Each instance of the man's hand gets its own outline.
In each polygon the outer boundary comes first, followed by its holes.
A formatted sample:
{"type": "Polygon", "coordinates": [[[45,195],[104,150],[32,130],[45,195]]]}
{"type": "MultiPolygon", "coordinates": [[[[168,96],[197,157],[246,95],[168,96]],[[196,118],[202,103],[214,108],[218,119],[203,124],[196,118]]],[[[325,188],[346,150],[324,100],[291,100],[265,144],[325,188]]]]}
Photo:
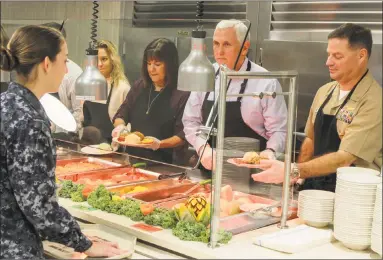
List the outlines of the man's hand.
{"type": "Polygon", "coordinates": [[[201,161],[202,165],[208,170],[211,170],[215,168],[216,162],[216,152],[207,144],[203,154],[202,153],[203,150],[203,146],[200,148],[199,155],[201,157],[201,161]],[[202,155],[202,158],[201,155],[201,153],[202,155]]]}
{"type": "Polygon", "coordinates": [[[261,158],[265,158],[269,159],[274,160],[276,159],[275,154],[272,150],[268,149],[266,149],[260,153],[261,158]]]}
{"type": "Polygon", "coordinates": [[[284,162],[283,162],[276,160],[261,160],[259,164],[254,165],[263,170],[262,172],[255,174],[250,175],[253,179],[255,181],[266,183],[270,183],[277,184],[282,183],[284,180],[284,162]]]}

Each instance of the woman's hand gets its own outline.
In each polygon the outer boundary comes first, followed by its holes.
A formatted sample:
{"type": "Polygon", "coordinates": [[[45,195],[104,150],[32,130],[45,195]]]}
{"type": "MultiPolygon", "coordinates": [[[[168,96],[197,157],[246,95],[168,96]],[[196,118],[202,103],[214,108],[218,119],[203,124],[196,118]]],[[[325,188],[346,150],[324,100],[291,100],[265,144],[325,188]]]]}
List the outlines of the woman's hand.
{"type": "Polygon", "coordinates": [[[154,150],[154,151],[159,149],[161,144],[161,141],[160,140],[156,138],[151,136],[147,136],[146,138],[149,138],[153,140],[153,142],[149,144],[148,145],[146,148],[154,150]]]}
{"type": "Polygon", "coordinates": [[[113,138],[118,137],[119,137],[119,136],[121,132],[125,127],[125,125],[123,124],[121,124],[119,125],[113,129],[112,134],[111,134],[113,138]]]}
{"type": "Polygon", "coordinates": [[[124,120],[120,118],[116,118],[113,124],[114,126],[115,127],[116,127],[120,125],[126,125],[126,124],[124,120]]]}
{"type": "Polygon", "coordinates": [[[120,249],[117,243],[106,242],[94,241],[92,245],[88,250],[84,252],[87,255],[91,257],[111,257],[128,253],[128,251],[120,249]]]}

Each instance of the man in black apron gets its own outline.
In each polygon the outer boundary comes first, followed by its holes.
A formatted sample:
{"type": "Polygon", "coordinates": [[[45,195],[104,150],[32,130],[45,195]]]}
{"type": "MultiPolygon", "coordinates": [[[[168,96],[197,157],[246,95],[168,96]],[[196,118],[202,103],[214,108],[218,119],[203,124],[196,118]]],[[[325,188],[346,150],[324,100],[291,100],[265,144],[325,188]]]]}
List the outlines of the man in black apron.
{"type": "MultiPolygon", "coordinates": [[[[114,83],[112,83],[111,88],[108,95],[106,103],[101,103],[89,101],[85,101],[83,105],[84,121],[83,123],[84,129],[82,140],[83,139],[95,140],[90,144],[98,144],[104,142],[111,143],[112,139],[110,133],[113,131],[114,127],[109,116],[108,110],[111,97],[113,91],[114,83]],[[101,133],[101,138],[98,140],[86,135],[95,135],[94,131],[88,131],[87,128],[91,126],[97,128],[101,133]]],[[[90,130],[95,128],[89,128],[90,130]]]]}
{"type": "MultiPolygon", "coordinates": [[[[248,137],[258,139],[260,142],[260,150],[264,150],[266,148],[266,144],[267,140],[262,136],[258,134],[247,125],[244,121],[242,117],[241,110],[241,105],[242,97],[238,97],[236,101],[231,102],[226,100],[225,130],[225,137],[236,137],[234,136],[243,137],[248,137]]],[[[206,124],[209,114],[211,110],[214,105],[214,101],[209,101],[208,98],[210,93],[206,93],[202,107],[203,124],[206,124]]],[[[244,79],[241,85],[239,94],[243,94],[246,88],[249,79],[244,79]]],[[[247,64],[246,71],[251,71],[251,63],[248,59],[247,64]]],[[[215,74],[216,80],[219,73],[219,68],[215,74]]],[[[217,127],[218,117],[215,123],[215,127],[217,127]]],[[[231,81],[230,81],[227,88],[229,88],[231,81]]],[[[211,139],[209,143],[211,146],[211,139]]],[[[215,116],[213,114],[213,119],[215,116]]]]}
{"type": "MultiPolygon", "coordinates": [[[[357,87],[359,82],[365,77],[368,71],[366,72],[359,81],[352,89],[343,102],[339,108],[335,115],[329,115],[323,113],[323,109],[331,98],[336,88],[336,86],[332,89],[330,93],[322,104],[317,111],[314,126],[314,152],[313,156],[316,157],[321,156],[328,153],[332,153],[338,151],[341,141],[338,134],[336,122],[337,122],[337,116],[339,112],[347,103],[350,98],[357,87]]],[[[305,181],[300,189],[314,189],[330,191],[335,192],[336,180],[336,173],[333,173],[326,176],[310,178],[305,181]]]]}
{"type": "MultiPolygon", "coordinates": [[[[316,189],[334,192],[336,187],[336,174],[337,168],[347,166],[356,166],[374,169],[380,171],[382,166],[382,88],[368,70],[368,62],[372,47],[372,36],[370,30],[354,24],[344,24],[330,33],[327,48],[328,56],[326,64],[329,68],[331,78],[336,80],[325,85],[318,90],[312,105],[305,129],[306,138],[301,147],[301,152],[298,164],[293,163],[291,177],[295,180],[299,178],[305,180],[297,189],[316,189]]],[[[252,176],[254,180],[271,183],[283,183],[284,163],[273,160],[263,161],[259,167],[265,171],[252,176]]]]}
{"type": "MultiPolygon", "coordinates": [[[[270,155],[277,151],[282,152],[284,148],[285,137],[286,133],[287,111],[285,101],[283,97],[278,97],[274,99],[265,100],[255,99],[251,97],[239,97],[234,99],[230,98],[226,102],[225,129],[224,137],[245,137],[258,139],[260,143],[260,150],[265,156],[270,155]]],[[[245,41],[241,50],[241,44],[245,35],[240,34],[247,31],[246,25],[237,20],[224,20],[217,24],[213,39],[213,45],[214,57],[218,64],[226,64],[227,68],[244,71],[257,71],[262,72],[267,70],[252,62],[247,58],[247,53],[250,46],[250,41],[245,41]]],[[[183,120],[185,135],[189,143],[195,148],[197,153],[201,158],[202,166],[209,170],[212,168],[214,153],[212,149],[214,141],[209,140],[209,144],[203,153],[203,138],[196,136],[200,126],[205,124],[215,100],[208,100],[212,93],[204,93],[192,92],[186,105],[183,120]]],[[[253,80],[244,79],[243,81],[237,80],[229,81],[227,94],[240,94],[252,92],[275,91],[282,91],[278,81],[269,79],[253,80]]],[[[216,80],[219,73],[219,69],[216,65],[216,80]]],[[[215,89],[218,90],[218,84],[215,84],[215,89]]],[[[216,118],[214,114],[212,118],[216,118]]],[[[217,124],[218,120],[214,122],[217,124]]]]}
{"type": "MultiPolygon", "coordinates": [[[[242,117],[241,110],[241,105],[242,97],[238,97],[236,101],[226,101],[225,129],[225,137],[247,137],[251,138],[258,139],[260,143],[260,150],[262,151],[266,148],[266,144],[267,140],[262,136],[258,134],[247,125],[244,121],[242,117]]],[[[206,93],[202,107],[202,112],[203,124],[206,124],[208,118],[211,110],[214,105],[214,101],[208,100],[210,93],[206,93]]],[[[247,85],[248,79],[244,79],[241,85],[239,94],[243,94],[245,90],[247,85]]],[[[215,137],[211,137],[208,142],[211,147],[214,147],[216,139],[215,137]]],[[[248,59],[247,64],[246,71],[251,71],[251,63],[248,59]]],[[[209,172],[211,171],[207,169],[202,165],[199,165],[200,169],[209,172]]],[[[219,73],[219,68],[215,74],[216,80],[219,73]]],[[[217,127],[218,117],[217,117],[214,127],[217,127]]],[[[227,88],[230,88],[231,81],[230,81],[227,88]]],[[[212,118],[215,118],[215,113],[212,118]]]]}

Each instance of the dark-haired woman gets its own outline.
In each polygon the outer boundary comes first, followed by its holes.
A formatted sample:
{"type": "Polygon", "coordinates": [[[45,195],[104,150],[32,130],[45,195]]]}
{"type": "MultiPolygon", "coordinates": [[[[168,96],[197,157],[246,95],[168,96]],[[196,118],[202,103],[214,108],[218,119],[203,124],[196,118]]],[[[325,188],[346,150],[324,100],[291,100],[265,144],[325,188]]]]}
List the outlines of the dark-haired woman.
{"type": "Polygon", "coordinates": [[[67,71],[66,65],[68,52],[66,42],[59,31],[46,27],[32,25],[19,28],[13,35],[7,47],[1,46],[1,69],[6,71],[15,70],[17,74],[17,82],[11,82],[7,91],[1,94],[0,170],[1,212],[1,236],[0,259],[28,259],[43,258],[43,252],[42,239],[60,243],[72,247],[78,252],[84,252],[90,256],[113,256],[123,252],[114,245],[90,241],[81,231],[79,226],[73,217],[63,208],[58,205],[56,194],[55,174],[56,160],[56,147],[51,135],[50,122],[39,100],[46,93],[57,92],[60,84],[67,71]]]}
{"type": "Polygon", "coordinates": [[[190,93],[178,90],[177,91],[178,68],[179,67],[178,52],[173,42],[164,38],[160,38],[152,41],[145,49],[142,62],[141,79],[136,82],[128,94],[126,99],[117,112],[113,120],[114,126],[116,127],[112,134],[114,137],[126,124],[131,123],[131,131],[138,131],[147,136],[155,137],[155,140],[149,149],[128,147],[126,151],[130,154],[154,160],[170,163],[181,163],[178,159],[174,162],[173,151],[175,147],[178,151],[176,157],[182,154],[185,143],[185,138],[183,130],[182,117],[185,105],[190,93]]]}

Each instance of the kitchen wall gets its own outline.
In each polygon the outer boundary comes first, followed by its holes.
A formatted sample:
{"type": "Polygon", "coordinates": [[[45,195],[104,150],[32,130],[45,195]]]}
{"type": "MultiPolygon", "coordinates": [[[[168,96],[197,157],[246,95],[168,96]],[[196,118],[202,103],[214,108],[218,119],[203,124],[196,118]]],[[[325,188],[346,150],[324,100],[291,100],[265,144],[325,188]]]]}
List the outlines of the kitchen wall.
{"type": "MultiPolygon", "coordinates": [[[[299,90],[298,97],[297,130],[302,130],[305,124],[309,109],[314,96],[318,88],[329,81],[329,75],[325,66],[327,39],[328,33],[345,21],[354,21],[370,26],[373,30],[374,43],[370,66],[371,71],[380,84],[382,83],[382,1],[327,1],[319,3],[314,1],[261,1],[247,1],[246,18],[252,24],[250,33],[251,47],[249,57],[269,70],[296,70],[299,74],[298,84],[299,90]]],[[[153,28],[134,27],[132,23],[134,8],[134,1],[101,1],[99,9],[99,21],[98,38],[108,39],[116,43],[125,66],[125,72],[131,82],[139,78],[143,52],[147,44],[153,39],[159,37],[166,37],[173,40],[177,46],[181,62],[186,58],[190,50],[190,33],[195,28],[170,26],[163,28],[153,28]]],[[[69,19],[65,26],[67,33],[70,56],[77,63],[82,64],[84,57],[84,50],[88,45],[90,34],[90,20],[92,16],[92,2],[69,1],[55,2],[45,1],[37,2],[33,1],[17,2],[1,1],[1,22],[9,34],[20,25],[53,21],[61,22],[65,18],[69,19]]],[[[212,49],[212,43],[213,27],[206,27],[208,54],[209,58],[213,62],[212,49]]],[[[283,88],[287,92],[287,83],[282,81],[283,88]]]]}
{"type": "MultiPolygon", "coordinates": [[[[14,30],[19,26],[31,24],[38,24],[55,21],[62,24],[63,19],[68,19],[65,25],[70,58],[81,66],[85,57],[85,50],[88,46],[90,39],[90,32],[93,9],[93,3],[89,1],[1,1],[1,23],[10,37],[14,30]]],[[[104,1],[99,3],[98,14],[100,18],[98,21],[98,39],[105,38],[119,45],[120,29],[120,20],[123,16],[122,7],[125,3],[118,1],[104,1]]]]}

